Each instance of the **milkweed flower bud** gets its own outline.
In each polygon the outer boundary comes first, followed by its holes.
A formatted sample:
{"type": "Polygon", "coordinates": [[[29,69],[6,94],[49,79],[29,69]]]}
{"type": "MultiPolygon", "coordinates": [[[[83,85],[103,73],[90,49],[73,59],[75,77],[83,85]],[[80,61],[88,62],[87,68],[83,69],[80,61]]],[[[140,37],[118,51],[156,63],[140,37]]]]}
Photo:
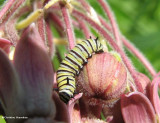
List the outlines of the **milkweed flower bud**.
{"type": "MultiPolygon", "coordinates": [[[[21,117],[26,116],[24,117],[28,117],[27,121],[25,118],[25,123],[45,122],[44,120],[48,122],[54,118],[56,112],[55,105],[52,99],[52,94],[53,72],[52,65],[46,49],[42,40],[37,30],[33,24],[27,28],[23,31],[21,38],[18,42],[16,46],[15,51],[13,62],[10,61],[4,51],[0,50],[0,98],[3,109],[6,116],[21,117]]],[[[18,119],[6,119],[10,123],[24,122],[24,119],[18,119]]]]}
{"type": "Polygon", "coordinates": [[[92,55],[94,56],[92,58],[88,60],[88,64],[84,67],[83,72],[78,76],[77,81],[77,91],[79,92],[83,92],[84,97],[87,99],[90,105],[98,105],[100,102],[104,107],[107,103],[107,105],[111,105],[118,100],[120,96],[124,91],[126,87],[127,70],[126,69],[122,62],[122,61],[118,53],[103,53],[101,54],[92,55]]]}

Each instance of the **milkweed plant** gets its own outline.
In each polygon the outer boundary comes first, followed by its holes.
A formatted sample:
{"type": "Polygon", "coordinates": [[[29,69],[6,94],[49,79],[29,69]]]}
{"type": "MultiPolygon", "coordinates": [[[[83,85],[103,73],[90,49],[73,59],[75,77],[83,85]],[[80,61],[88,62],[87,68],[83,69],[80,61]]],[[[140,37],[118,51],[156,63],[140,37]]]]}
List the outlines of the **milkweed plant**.
{"type": "Polygon", "coordinates": [[[160,86],[160,73],[157,73],[149,62],[139,50],[128,40],[121,33],[115,20],[115,18],[109,5],[105,0],[96,0],[102,9],[106,17],[100,16],[86,0],[6,0],[0,11],[0,105],[0,112],[5,121],[9,123],[88,123],[160,123],[160,101],[158,93],[158,90],[160,86]],[[103,46],[103,53],[95,54],[90,58],[88,59],[88,63],[84,65],[78,76],[75,76],[76,93],[69,101],[67,105],[60,99],[57,86],[56,73],[60,63],[70,50],[74,48],[76,44],[85,40],[90,39],[91,36],[95,40],[98,36],[98,40],[103,46]],[[126,49],[136,56],[148,71],[151,77],[150,78],[137,70],[125,52],[126,49]],[[81,36],[76,36],[74,30],[81,31],[81,36]]]}

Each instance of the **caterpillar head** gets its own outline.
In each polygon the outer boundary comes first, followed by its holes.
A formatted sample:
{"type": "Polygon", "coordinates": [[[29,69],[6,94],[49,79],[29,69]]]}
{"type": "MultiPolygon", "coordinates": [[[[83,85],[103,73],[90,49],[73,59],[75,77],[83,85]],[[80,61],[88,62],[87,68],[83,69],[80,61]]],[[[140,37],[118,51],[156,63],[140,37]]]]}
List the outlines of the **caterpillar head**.
{"type": "Polygon", "coordinates": [[[103,47],[101,43],[100,42],[99,40],[98,42],[98,37],[95,39],[94,39],[97,44],[98,47],[96,53],[102,53],[103,51],[103,47]]]}
{"type": "Polygon", "coordinates": [[[68,104],[69,100],[72,98],[68,93],[64,92],[59,92],[59,96],[62,101],[67,104],[68,104]]]}

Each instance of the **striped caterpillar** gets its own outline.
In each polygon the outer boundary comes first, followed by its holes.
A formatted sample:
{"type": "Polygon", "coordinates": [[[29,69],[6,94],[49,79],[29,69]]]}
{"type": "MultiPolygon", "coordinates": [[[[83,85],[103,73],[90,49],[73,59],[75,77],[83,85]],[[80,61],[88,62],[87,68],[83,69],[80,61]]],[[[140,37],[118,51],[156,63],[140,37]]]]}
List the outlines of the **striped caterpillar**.
{"type": "Polygon", "coordinates": [[[76,45],[69,53],[61,63],[59,68],[57,72],[57,82],[58,86],[59,96],[62,101],[67,104],[70,99],[74,97],[76,87],[75,78],[76,75],[79,75],[80,71],[87,62],[87,59],[92,57],[92,53],[99,53],[103,52],[103,48],[101,43],[98,40],[98,36],[96,39],[92,39],[90,36],[90,39],[85,40],[76,45]]]}

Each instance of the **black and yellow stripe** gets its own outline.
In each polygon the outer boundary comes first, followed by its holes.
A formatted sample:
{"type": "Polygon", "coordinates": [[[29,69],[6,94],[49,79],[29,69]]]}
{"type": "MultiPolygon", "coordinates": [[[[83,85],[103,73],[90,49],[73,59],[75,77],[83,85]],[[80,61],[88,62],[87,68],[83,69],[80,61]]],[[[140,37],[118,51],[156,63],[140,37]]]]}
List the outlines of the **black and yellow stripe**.
{"type": "Polygon", "coordinates": [[[83,67],[83,65],[87,63],[87,59],[91,57],[92,57],[92,53],[98,53],[103,52],[103,48],[101,44],[98,40],[98,38],[94,39],[91,38],[81,42],[74,47],[65,58],[61,63],[59,68],[57,72],[57,79],[59,95],[61,100],[66,103],[71,99],[69,98],[73,98],[75,91],[76,87],[75,80],[75,75],[79,75],[80,71],[83,67]]]}

